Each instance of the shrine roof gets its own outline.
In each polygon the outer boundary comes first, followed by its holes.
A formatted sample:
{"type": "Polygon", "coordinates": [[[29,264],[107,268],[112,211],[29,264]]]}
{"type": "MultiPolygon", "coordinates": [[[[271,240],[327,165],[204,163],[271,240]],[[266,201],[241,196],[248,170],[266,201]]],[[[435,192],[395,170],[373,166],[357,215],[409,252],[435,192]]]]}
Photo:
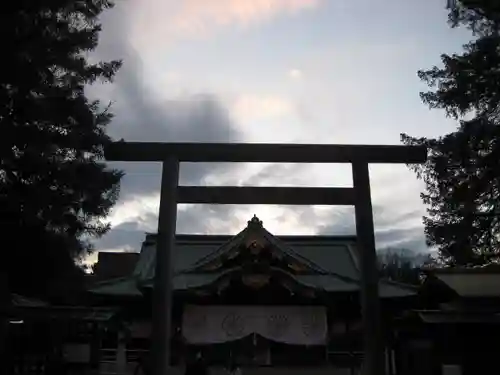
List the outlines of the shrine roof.
{"type": "MultiPolygon", "coordinates": [[[[293,277],[297,282],[307,287],[327,292],[355,292],[359,291],[359,283],[336,277],[332,275],[297,275],[293,277]]],[[[220,274],[179,274],[174,277],[174,290],[181,291],[185,291],[203,287],[207,285],[215,283],[221,276],[220,274]]],[[[384,280],[379,283],[379,294],[381,298],[393,298],[406,297],[415,295],[416,289],[409,286],[393,283],[384,280]]],[[[152,287],[154,281],[150,280],[141,286],[145,287],[152,287]]]]}
{"type": "MultiPolygon", "coordinates": [[[[149,288],[153,286],[153,280],[149,279],[140,284],[136,278],[120,278],[98,283],[89,291],[96,294],[117,296],[138,297],[143,296],[140,288],[149,288]]],[[[359,291],[359,283],[347,280],[330,275],[296,275],[294,278],[297,282],[307,287],[328,292],[355,292],[359,291]]],[[[223,275],[217,273],[213,274],[178,274],[174,276],[173,283],[174,290],[179,291],[185,291],[200,288],[215,283],[223,275]]],[[[379,286],[379,293],[381,298],[397,298],[415,295],[416,289],[406,285],[402,285],[381,279],[379,286]]]]}
{"type": "Polygon", "coordinates": [[[434,276],[461,297],[480,297],[500,297],[500,273],[497,269],[495,272],[480,269],[476,270],[465,270],[447,271],[441,270],[433,272],[434,276]]]}
{"type": "Polygon", "coordinates": [[[425,323],[434,324],[441,324],[445,323],[450,324],[454,324],[461,323],[465,324],[478,323],[478,324],[493,323],[500,324],[500,315],[496,312],[474,311],[469,312],[461,311],[421,310],[423,311],[416,311],[421,320],[425,323]]]}
{"type": "Polygon", "coordinates": [[[141,297],[142,294],[138,286],[138,280],[133,277],[119,277],[121,278],[116,278],[98,282],[91,286],[89,290],[91,292],[102,295],[110,295],[118,297],[141,297]]]}
{"type": "MultiPolygon", "coordinates": [[[[352,236],[300,236],[289,235],[285,236],[275,236],[300,258],[311,263],[317,267],[318,275],[321,270],[350,278],[359,278],[358,264],[355,246],[356,237],[352,236]]],[[[174,271],[178,273],[189,270],[204,260],[215,257],[223,245],[232,240],[235,236],[187,235],[177,235],[174,251],[172,255],[174,271]]],[[[134,271],[134,275],[146,279],[154,277],[156,249],[156,235],[148,234],[142,245],[140,258],[134,271]]]]}
{"type": "Polygon", "coordinates": [[[117,309],[110,308],[73,306],[53,306],[49,305],[43,306],[14,306],[9,312],[10,318],[18,318],[34,320],[63,320],[67,321],[72,320],[92,322],[104,321],[108,321],[116,315],[117,309]]]}
{"type": "MultiPolygon", "coordinates": [[[[359,290],[360,272],[358,266],[358,258],[355,245],[356,236],[276,236],[270,233],[262,226],[262,222],[255,217],[248,222],[248,226],[235,236],[207,235],[177,235],[172,256],[174,272],[173,282],[174,290],[179,291],[200,288],[219,282],[227,272],[234,272],[221,266],[221,259],[233,256],[243,248],[247,248],[259,240],[276,255],[301,266],[301,270],[295,274],[287,274],[288,279],[305,287],[330,292],[353,292],[359,290]]],[[[98,283],[92,287],[93,293],[119,295],[140,295],[140,287],[150,287],[155,276],[156,258],[156,234],[147,234],[142,246],[140,255],[132,274],[126,277],[98,283]]],[[[415,290],[409,287],[386,281],[380,281],[380,297],[402,297],[416,294],[415,290]]]]}

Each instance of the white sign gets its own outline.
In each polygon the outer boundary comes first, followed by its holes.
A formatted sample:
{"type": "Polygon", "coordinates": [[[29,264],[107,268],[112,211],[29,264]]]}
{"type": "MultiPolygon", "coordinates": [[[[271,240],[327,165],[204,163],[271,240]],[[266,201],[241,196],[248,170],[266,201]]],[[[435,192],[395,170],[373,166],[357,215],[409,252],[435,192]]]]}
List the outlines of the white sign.
{"type": "Polygon", "coordinates": [[[326,307],[318,306],[196,306],[191,305],[184,308],[182,332],[185,339],[191,344],[216,344],[240,339],[252,334],[258,334],[268,339],[278,342],[300,345],[321,345],[325,344],[327,333],[326,307]]]}

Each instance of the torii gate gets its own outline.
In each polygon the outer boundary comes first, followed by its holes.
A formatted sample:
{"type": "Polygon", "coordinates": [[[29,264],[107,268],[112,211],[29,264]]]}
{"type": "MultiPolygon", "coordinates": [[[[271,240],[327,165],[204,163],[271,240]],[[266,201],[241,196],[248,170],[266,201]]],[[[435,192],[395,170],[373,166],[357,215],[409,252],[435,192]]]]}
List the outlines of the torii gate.
{"type": "Polygon", "coordinates": [[[156,255],[156,268],[153,297],[152,340],[152,375],[168,375],[170,358],[172,280],[172,268],[171,255],[174,248],[178,203],[205,204],[267,204],[290,205],[355,205],[357,244],[361,262],[361,299],[364,335],[365,358],[363,365],[365,375],[385,375],[385,367],[378,292],[378,280],[369,174],[369,163],[404,163],[408,164],[425,163],[427,156],[427,148],[419,146],[352,145],[268,144],[167,143],[113,142],[105,151],[107,161],[150,162],[163,162],[156,255]],[[217,187],[179,186],[179,162],[262,162],[285,163],[352,163],[353,188],[285,187],[217,187]]]}

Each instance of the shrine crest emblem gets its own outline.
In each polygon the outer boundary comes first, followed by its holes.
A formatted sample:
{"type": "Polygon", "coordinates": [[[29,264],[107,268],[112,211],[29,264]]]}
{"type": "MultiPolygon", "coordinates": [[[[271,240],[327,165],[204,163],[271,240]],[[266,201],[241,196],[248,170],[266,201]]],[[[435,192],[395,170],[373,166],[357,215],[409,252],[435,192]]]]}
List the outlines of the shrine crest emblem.
{"type": "Polygon", "coordinates": [[[275,337],[279,337],[283,335],[289,329],[290,323],[287,315],[283,314],[273,314],[268,317],[267,324],[267,329],[270,334],[275,337]]]}
{"type": "Polygon", "coordinates": [[[237,337],[241,335],[244,331],[245,327],[244,318],[240,315],[236,313],[228,313],[224,318],[222,322],[222,329],[228,337],[237,337]]]}

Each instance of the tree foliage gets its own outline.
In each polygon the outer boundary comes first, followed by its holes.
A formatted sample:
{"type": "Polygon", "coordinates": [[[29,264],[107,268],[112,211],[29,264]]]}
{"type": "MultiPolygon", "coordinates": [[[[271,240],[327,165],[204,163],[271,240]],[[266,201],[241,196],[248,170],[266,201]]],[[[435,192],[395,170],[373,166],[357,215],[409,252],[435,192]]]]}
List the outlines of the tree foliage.
{"type": "Polygon", "coordinates": [[[85,95],[85,87],[97,81],[110,81],[120,66],[120,61],[91,63],[88,54],[96,48],[101,27],[98,21],[99,15],[114,4],[107,0],[22,0],[10,4],[0,15],[0,29],[3,37],[2,58],[4,66],[0,73],[0,213],[3,253],[0,271],[7,272],[12,287],[41,292],[59,276],[78,271],[73,268],[74,261],[91,250],[90,238],[104,234],[109,228],[103,220],[117,199],[121,172],[107,168],[103,162],[103,148],[111,141],[104,131],[112,116],[108,108],[102,108],[99,102],[89,100],[85,95]]]}
{"type": "Polygon", "coordinates": [[[430,207],[424,221],[428,243],[438,249],[443,260],[450,264],[484,264],[498,259],[500,240],[500,127],[500,2],[490,0],[457,0],[450,11],[449,20],[452,27],[465,26],[471,30],[474,37],[472,41],[464,45],[461,53],[441,56],[442,65],[418,72],[418,76],[429,85],[431,91],[421,93],[422,101],[432,109],[442,109],[459,124],[456,131],[436,139],[416,138],[403,134],[402,141],[407,144],[425,145],[430,149],[429,160],[424,166],[411,166],[426,183],[426,191],[422,196],[424,202],[430,207]]]}
{"type": "Polygon", "coordinates": [[[429,255],[417,254],[407,249],[385,248],[378,251],[378,261],[380,277],[394,281],[411,285],[420,285],[422,280],[422,267],[433,264],[433,258],[429,255]]]}

